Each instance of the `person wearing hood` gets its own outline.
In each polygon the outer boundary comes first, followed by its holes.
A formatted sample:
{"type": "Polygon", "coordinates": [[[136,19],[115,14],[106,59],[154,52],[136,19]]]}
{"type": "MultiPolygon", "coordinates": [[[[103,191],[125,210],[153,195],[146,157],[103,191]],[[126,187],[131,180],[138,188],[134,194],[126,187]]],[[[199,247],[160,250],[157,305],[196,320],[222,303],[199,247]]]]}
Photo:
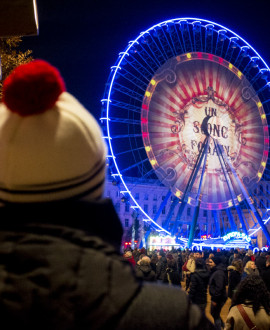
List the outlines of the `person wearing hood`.
{"type": "Polygon", "coordinates": [[[177,269],[177,265],[176,261],[171,255],[167,255],[167,264],[166,273],[164,277],[163,283],[168,283],[169,285],[173,285],[181,287],[181,278],[179,273],[177,269]]]}
{"type": "Polygon", "coordinates": [[[158,282],[163,282],[166,275],[167,261],[165,254],[163,250],[160,250],[158,253],[158,260],[156,264],[156,277],[158,282]]]}
{"type": "Polygon", "coordinates": [[[200,258],[195,260],[195,270],[191,275],[190,286],[189,297],[192,303],[198,305],[200,309],[204,312],[206,307],[207,301],[207,289],[210,275],[209,273],[205,268],[205,264],[204,259],[200,258]]]}
{"type": "Polygon", "coordinates": [[[241,276],[243,271],[243,264],[241,259],[235,259],[234,261],[233,259],[232,265],[228,266],[229,277],[228,282],[228,297],[232,299],[233,295],[236,290],[237,285],[239,284],[241,280],[241,276]]]}
{"type": "Polygon", "coordinates": [[[151,260],[148,256],[143,256],[138,262],[136,268],[136,277],[142,280],[147,281],[153,282],[156,281],[156,275],[154,271],[152,269],[150,264],[151,260]]]}
{"type": "Polygon", "coordinates": [[[220,315],[221,310],[227,299],[226,288],[226,267],[222,264],[222,260],[219,256],[215,256],[209,259],[209,264],[211,271],[209,282],[209,291],[211,298],[211,314],[214,320],[215,327],[219,330],[224,328],[224,323],[220,315]]]}

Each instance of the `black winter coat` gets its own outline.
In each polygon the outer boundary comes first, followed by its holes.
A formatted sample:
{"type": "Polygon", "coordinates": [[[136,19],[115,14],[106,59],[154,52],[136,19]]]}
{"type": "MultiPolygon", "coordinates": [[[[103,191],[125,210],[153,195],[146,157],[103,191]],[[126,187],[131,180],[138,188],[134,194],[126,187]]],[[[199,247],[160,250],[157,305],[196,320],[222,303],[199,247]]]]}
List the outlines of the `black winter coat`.
{"type": "Polygon", "coordinates": [[[2,324],[6,324],[8,329],[48,330],[113,329],[121,330],[156,329],[213,329],[212,325],[194,306],[190,306],[185,292],[177,288],[152,284],[147,285],[137,280],[130,262],[124,260],[120,254],[122,227],[111,201],[105,200],[98,203],[80,202],[58,202],[39,205],[11,205],[0,208],[0,318],[2,324]]]}
{"type": "Polygon", "coordinates": [[[164,280],[166,274],[167,262],[167,261],[166,257],[161,257],[158,261],[156,265],[156,278],[159,280],[165,281],[164,280]]]}
{"type": "Polygon", "coordinates": [[[270,294],[270,266],[269,266],[264,269],[266,270],[263,270],[261,276],[264,281],[269,292],[270,294]]]}
{"type": "Polygon", "coordinates": [[[267,255],[263,254],[259,256],[258,256],[255,261],[255,263],[260,274],[262,274],[262,273],[266,268],[266,256],[267,255]]]}
{"type": "Polygon", "coordinates": [[[168,284],[177,286],[181,287],[181,279],[178,269],[166,268],[166,272],[164,278],[163,283],[168,283],[168,284]]]}
{"type": "Polygon", "coordinates": [[[207,289],[210,275],[208,271],[203,269],[201,270],[195,270],[195,272],[191,273],[190,286],[189,296],[192,302],[192,303],[199,304],[205,304],[207,301],[207,289]]]}
{"type": "Polygon", "coordinates": [[[241,279],[241,273],[240,273],[236,270],[234,266],[229,266],[228,269],[229,273],[228,288],[228,297],[232,298],[238,284],[240,283],[241,279]]]}
{"type": "Polygon", "coordinates": [[[154,271],[152,269],[150,265],[137,265],[136,268],[136,277],[141,280],[153,282],[154,281],[156,281],[156,275],[154,271]]]}
{"type": "Polygon", "coordinates": [[[217,303],[223,302],[226,301],[227,297],[226,290],[226,281],[227,283],[226,276],[226,270],[225,266],[221,263],[216,266],[216,267],[212,268],[210,277],[209,282],[209,292],[211,296],[211,300],[217,303]]]}

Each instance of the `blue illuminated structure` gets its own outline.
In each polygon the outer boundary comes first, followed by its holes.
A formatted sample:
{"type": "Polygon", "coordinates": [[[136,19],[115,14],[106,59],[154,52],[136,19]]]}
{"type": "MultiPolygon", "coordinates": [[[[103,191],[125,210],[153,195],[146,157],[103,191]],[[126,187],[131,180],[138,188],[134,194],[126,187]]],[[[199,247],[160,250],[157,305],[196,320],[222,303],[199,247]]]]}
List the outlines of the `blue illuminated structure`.
{"type": "MultiPolygon", "coordinates": [[[[254,109],[262,119],[264,126],[268,128],[268,118],[270,114],[270,80],[269,67],[253,47],[246,41],[238,35],[224,26],[208,20],[195,18],[178,18],[160,22],[140,34],[137,38],[129,42],[125,50],[120,53],[115,65],[111,67],[111,71],[102,100],[102,109],[101,122],[105,139],[108,145],[108,164],[110,174],[121,188],[122,199],[131,206],[148,228],[147,237],[152,229],[163,235],[175,235],[180,238],[183,234],[181,230],[182,216],[188,205],[193,207],[193,219],[184,234],[188,240],[188,247],[192,245],[199,219],[200,199],[206,190],[202,178],[197,193],[196,204],[192,204],[192,188],[195,180],[204,177],[205,167],[203,156],[207,156],[206,147],[201,157],[198,152],[197,161],[193,164],[192,173],[183,192],[168,187],[167,195],[159,202],[159,206],[155,214],[145,211],[142,205],[135,197],[133,193],[137,183],[127,183],[126,177],[136,177],[138,183],[147,180],[155,181],[157,186],[162,186],[172,172],[167,171],[164,181],[157,175],[156,158],[151,153],[151,144],[147,144],[147,136],[150,130],[144,130],[148,119],[144,113],[148,111],[152,92],[156,87],[157,82],[154,78],[161,68],[174,58],[181,62],[208,56],[207,60],[212,60],[213,56],[220,65],[226,64],[228,70],[234,70],[236,77],[243,75],[250,85],[255,94],[246,97],[258,98],[258,109],[254,109]],[[166,209],[166,220],[160,223],[160,214],[166,209]]],[[[215,225],[215,236],[221,236],[221,226],[224,233],[236,230],[236,224],[233,215],[238,217],[243,232],[252,238],[261,228],[270,245],[270,237],[266,226],[269,220],[268,210],[270,210],[269,198],[270,178],[270,172],[268,155],[269,143],[266,134],[264,141],[265,145],[264,154],[268,156],[257,168],[257,178],[254,183],[247,185],[243,177],[240,178],[236,172],[230,154],[225,160],[221,150],[218,156],[222,169],[223,180],[227,185],[231,200],[226,207],[222,204],[219,208],[203,207],[212,213],[215,225]],[[220,223],[225,213],[228,218],[229,226],[220,223]],[[241,197],[235,186],[235,181],[240,185],[241,197]]],[[[217,150],[219,141],[213,140],[217,150]]]]}

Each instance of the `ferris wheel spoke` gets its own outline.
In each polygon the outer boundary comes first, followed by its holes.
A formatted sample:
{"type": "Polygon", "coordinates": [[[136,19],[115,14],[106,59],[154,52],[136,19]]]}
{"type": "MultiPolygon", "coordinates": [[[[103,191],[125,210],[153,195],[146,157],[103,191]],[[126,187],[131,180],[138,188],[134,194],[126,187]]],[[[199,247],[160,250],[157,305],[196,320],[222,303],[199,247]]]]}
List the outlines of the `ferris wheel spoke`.
{"type": "Polygon", "coordinates": [[[157,39],[156,46],[158,43],[158,47],[163,55],[166,62],[172,55],[172,53],[171,55],[169,50],[169,52],[164,50],[167,45],[168,44],[164,42],[165,38],[164,39],[163,31],[161,26],[158,26],[154,28],[153,33],[153,37],[157,39]]]}
{"type": "Polygon", "coordinates": [[[211,24],[209,24],[205,26],[205,37],[204,52],[212,54],[213,52],[213,27],[215,27],[211,24]]]}
{"type": "Polygon", "coordinates": [[[141,113],[141,107],[134,104],[127,103],[122,101],[119,101],[115,99],[111,99],[111,107],[115,107],[116,109],[120,109],[120,111],[125,110],[131,111],[137,113],[141,113]]]}
{"type": "Polygon", "coordinates": [[[170,48],[167,51],[167,52],[169,55],[169,57],[177,56],[177,53],[173,44],[171,42],[170,43],[171,37],[169,41],[167,34],[169,35],[170,36],[167,25],[163,25],[166,27],[166,31],[165,31],[163,27],[161,27],[161,30],[163,34],[163,40],[166,42],[163,42],[164,46],[170,48]],[[167,31],[167,33],[166,32],[167,31]]]}
{"type": "Polygon", "coordinates": [[[185,45],[185,51],[188,52],[193,52],[193,45],[190,33],[188,21],[186,20],[180,20],[180,29],[183,41],[183,42],[185,45]]]}
{"type": "Polygon", "coordinates": [[[115,83],[114,90],[126,95],[140,102],[141,100],[141,94],[140,94],[137,92],[118,83],[115,83]]]}
{"type": "Polygon", "coordinates": [[[248,46],[241,46],[239,45],[240,50],[239,51],[238,55],[236,57],[233,61],[235,66],[239,68],[242,67],[242,63],[248,56],[248,52],[250,49],[250,47],[248,46]]]}
{"type": "Polygon", "coordinates": [[[132,153],[132,151],[135,152],[133,151],[138,151],[146,149],[143,147],[139,147],[137,148],[132,150],[128,149],[124,151],[120,152],[117,153],[116,151],[115,156],[116,157],[130,153],[132,153]]]}
{"type": "Polygon", "coordinates": [[[132,83],[137,89],[141,89],[143,93],[146,89],[148,84],[133,74],[129,71],[126,70],[122,68],[121,72],[119,72],[119,76],[124,78],[126,81],[132,83]]]}
{"type": "Polygon", "coordinates": [[[149,65],[145,63],[145,60],[142,60],[141,55],[137,53],[131,53],[128,59],[128,63],[133,65],[133,66],[139,73],[145,77],[147,77],[147,80],[148,82],[154,73],[154,70],[149,65]]]}
{"type": "Polygon", "coordinates": [[[129,134],[113,135],[110,137],[113,139],[118,139],[133,138],[140,138],[141,136],[141,134],[137,133],[139,134],[129,134]]]}
{"type": "Polygon", "coordinates": [[[199,51],[203,49],[203,40],[201,28],[201,22],[199,21],[194,21],[193,23],[192,21],[193,29],[192,28],[193,35],[193,39],[194,47],[195,51],[199,51]]]}
{"type": "Polygon", "coordinates": [[[222,57],[222,54],[227,31],[223,29],[222,29],[218,31],[218,35],[217,38],[216,45],[214,53],[218,56],[222,57]]]}
{"type": "Polygon", "coordinates": [[[138,167],[138,166],[143,164],[149,161],[149,159],[147,158],[145,159],[144,159],[141,161],[135,164],[128,167],[122,169],[121,172],[124,173],[136,167],[138,167]]]}
{"type": "Polygon", "coordinates": [[[166,60],[162,51],[158,45],[156,41],[154,36],[153,35],[153,31],[149,31],[147,37],[147,41],[146,43],[149,49],[154,56],[157,60],[159,63],[159,68],[166,60]]]}
{"type": "Polygon", "coordinates": [[[129,118],[124,118],[110,117],[110,121],[115,123],[120,123],[127,124],[138,125],[140,126],[141,125],[141,121],[139,120],[137,120],[129,118]]]}
{"type": "Polygon", "coordinates": [[[179,35],[178,36],[176,25],[169,22],[166,29],[167,29],[170,39],[170,41],[174,49],[174,52],[175,56],[180,55],[178,54],[183,53],[183,49],[181,43],[179,35]]]}
{"type": "Polygon", "coordinates": [[[150,65],[154,72],[159,68],[161,64],[155,54],[149,46],[146,41],[140,43],[140,46],[142,50],[142,55],[144,55],[146,62],[150,65]],[[150,52],[151,54],[148,53],[150,52]],[[147,49],[148,47],[148,51],[147,49]]]}

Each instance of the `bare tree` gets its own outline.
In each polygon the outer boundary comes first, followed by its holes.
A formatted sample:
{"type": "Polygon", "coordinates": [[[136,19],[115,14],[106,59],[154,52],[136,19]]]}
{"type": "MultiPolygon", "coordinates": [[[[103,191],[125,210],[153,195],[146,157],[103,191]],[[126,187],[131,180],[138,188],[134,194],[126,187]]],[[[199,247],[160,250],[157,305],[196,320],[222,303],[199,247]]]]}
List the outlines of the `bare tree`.
{"type": "Polygon", "coordinates": [[[21,37],[11,37],[9,38],[0,38],[0,52],[1,66],[2,74],[0,82],[0,101],[2,98],[2,87],[4,79],[7,77],[14,68],[22,64],[27,63],[33,60],[32,55],[31,57],[32,51],[28,50],[24,52],[19,50],[19,46],[22,41],[21,37]]]}

